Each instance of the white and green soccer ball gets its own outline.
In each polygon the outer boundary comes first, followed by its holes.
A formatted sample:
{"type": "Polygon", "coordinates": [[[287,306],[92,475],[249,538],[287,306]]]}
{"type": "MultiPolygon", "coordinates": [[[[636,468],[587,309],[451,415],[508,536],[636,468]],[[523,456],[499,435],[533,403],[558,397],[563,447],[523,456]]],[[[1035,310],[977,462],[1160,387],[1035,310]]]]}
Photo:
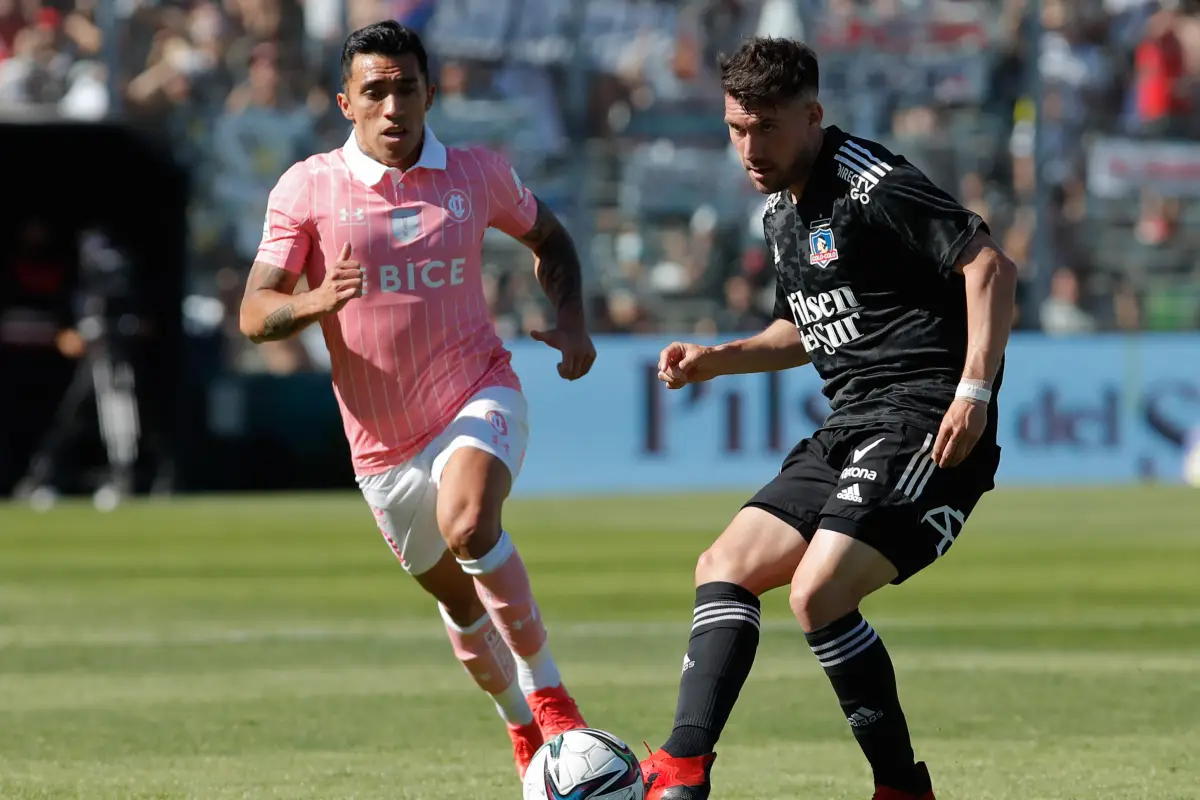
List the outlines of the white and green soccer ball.
{"type": "Polygon", "coordinates": [[[545,743],[534,755],[525,774],[523,789],[523,800],[644,800],[644,786],[642,773],[637,757],[623,741],[609,733],[595,729],[585,728],[565,732],[545,743]]]}

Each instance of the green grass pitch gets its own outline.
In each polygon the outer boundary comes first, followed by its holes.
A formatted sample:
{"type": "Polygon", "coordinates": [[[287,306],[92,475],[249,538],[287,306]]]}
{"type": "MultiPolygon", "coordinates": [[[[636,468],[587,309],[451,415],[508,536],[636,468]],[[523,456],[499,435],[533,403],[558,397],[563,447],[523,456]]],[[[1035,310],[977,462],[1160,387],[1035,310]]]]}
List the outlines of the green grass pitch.
{"type": "MultiPolygon", "coordinates": [[[[391,558],[362,502],[349,493],[137,503],[105,516],[69,503],[46,515],[0,505],[0,798],[193,798],[207,800],[254,798],[518,800],[519,789],[499,719],[453,659],[434,608],[391,558]]],[[[948,558],[903,586],[882,591],[864,609],[892,651],[918,754],[929,762],[941,800],[1194,800],[1200,794],[1200,491],[1145,487],[1116,490],[997,491],[987,496],[948,558]]],[[[669,731],[691,611],[693,560],[738,507],[740,495],[511,503],[506,522],[526,557],[561,666],[591,722],[634,743],[660,743],[669,731]]],[[[719,800],[866,800],[870,776],[830,689],[791,619],[783,591],[764,598],[764,637],[757,664],[724,736],[714,776],[719,800]]]]}

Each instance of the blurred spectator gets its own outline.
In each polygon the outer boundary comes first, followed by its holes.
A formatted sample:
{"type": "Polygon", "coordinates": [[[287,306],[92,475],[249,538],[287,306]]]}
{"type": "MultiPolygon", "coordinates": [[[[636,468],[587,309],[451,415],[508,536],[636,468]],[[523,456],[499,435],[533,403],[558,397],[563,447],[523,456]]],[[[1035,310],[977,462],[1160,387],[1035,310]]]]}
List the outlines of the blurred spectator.
{"type": "Polygon", "coordinates": [[[215,122],[214,141],[217,160],[214,192],[217,199],[231,211],[233,251],[248,265],[256,253],[261,237],[267,197],[279,177],[294,163],[313,153],[314,124],[312,116],[293,87],[286,84],[279,70],[277,46],[265,42],[256,46],[250,55],[248,75],[230,94],[225,112],[215,122]]]}
{"type": "Polygon", "coordinates": [[[1181,17],[1174,10],[1162,9],[1146,22],[1144,35],[1135,52],[1135,70],[1132,87],[1135,98],[1138,132],[1152,136],[1173,136],[1182,134],[1191,103],[1186,91],[1184,51],[1177,29],[1181,17]]]}
{"type": "Polygon", "coordinates": [[[770,315],[756,307],[753,288],[748,280],[739,274],[727,279],[725,286],[725,310],[721,326],[722,330],[733,332],[758,331],[771,322],[770,315]]]}
{"type": "Polygon", "coordinates": [[[1094,332],[1096,328],[1095,320],[1080,307],[1081,291],[1078,277],[1072,269],[1060,268],[1054,274],[1051,287],[1050,295],[1041,307],[1041,319],[1043,330],[1050,335],[1074,335],[1094,332]]]}
{"type": "MultiPolygon", "coordinates": [[[[770,315],[773,269],[760,232],[763,198],[750,190],[721,122],[717,59],[753,32],[809,38],[820,52],[826,121],[893,146],[983,217],[1021,269],[1022,319],[1058,332],[1168,324],[1146,306],[1200,281],[1200,203],[1149,182],[1123,198],[1096,195],[1088,152],[1094,138],[1130,136],[1148,165],[1155,165],[1163,136],[1190,142],[1200,135],[1200,18],[1195,0],[940,0],[923,4],[890,0],[343,0],[120,0],[0,0],[0,110],[39,108],[73,119],[98,120],[118,108],[127,120],[168,141],[191,171],[189,291],[214,299],[228,316],[258,242],[267,193],[284,170],[310,153],[339,146],[350,130],[332,100],[340,85],[338,57],[345,31],[384,18],[397,18],[425,35],[439,92],[429,123],[452,145],[479,143],[503,151],[529,185],[569,224],[584,254],[596,330],[715,332],[759,328],[770,315]],[[116,42],[105,42],[98,10],[117,13],[116,42]],[[1104,299],[1091,315],[1081,305],[1085,294],[1104,299]]],[[[485,238],[485,292],[500,335],[517,338],[548,320],[526,250],[491,234],[485,238]]],[[[311,340],[249,349],[229,323],[228,361],[239,369],[285,371],[327,368],[311,340]]]]}

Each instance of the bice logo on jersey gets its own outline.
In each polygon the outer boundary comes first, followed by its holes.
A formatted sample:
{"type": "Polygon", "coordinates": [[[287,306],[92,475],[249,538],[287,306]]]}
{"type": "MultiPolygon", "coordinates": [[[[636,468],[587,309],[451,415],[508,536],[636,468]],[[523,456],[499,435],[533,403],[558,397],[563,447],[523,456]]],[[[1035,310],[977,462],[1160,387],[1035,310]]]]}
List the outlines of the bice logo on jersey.
{"type": "Polygon", "coordinates": [[[508,426],[505,417],[497,411],[492,410],[487,412],[485,418],[492,427],[503,436],[508,435],[508,426]]]}
{"type": "Polygon", "coordinates": [[[810,264],[824,268],[838,258],[838,253],[835,243],[833,233],[828,222],[815,226],[809,233],[810,257],[810,264]]]}
{"type": "Polygon", "coordinates": [[[443,201],[443,206],[451,220],[458,222],[463,222],[470,216],[471,210],[470,198],[463,190],[455,189],[446,194],[443,201]]]}
{"type": "Polygon", "coordinates": [[[411,244],[421,236],[421,213],[419,208],[395,208],[390,213],[392,237],[400,244],[411,244]]]}

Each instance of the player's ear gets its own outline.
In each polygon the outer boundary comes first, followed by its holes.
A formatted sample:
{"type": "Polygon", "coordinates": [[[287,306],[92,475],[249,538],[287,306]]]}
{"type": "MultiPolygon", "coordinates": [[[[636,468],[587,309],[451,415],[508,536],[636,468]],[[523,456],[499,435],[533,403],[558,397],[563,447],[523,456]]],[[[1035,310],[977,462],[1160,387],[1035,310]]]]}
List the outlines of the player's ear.
{"type": "Polygon", "coordinates": [[[437,90],[436,85],[430,84],[427,88],[427,95],[425,107],[428,112],[432,107],[437,90]]]}
{"type": "Polygon", "coordinates": [[[338,93],[336,97],[338,106],[345,119],[353,123],[355,121],[349,99],[346,93],[338,93]]]}
{"type": "Polygon", "coordinates": [[[823,121],[824,112],[823,107],[819,101],[813,100],[809,108],[809,122],[811,126],[820,126],[823,121]]]}

